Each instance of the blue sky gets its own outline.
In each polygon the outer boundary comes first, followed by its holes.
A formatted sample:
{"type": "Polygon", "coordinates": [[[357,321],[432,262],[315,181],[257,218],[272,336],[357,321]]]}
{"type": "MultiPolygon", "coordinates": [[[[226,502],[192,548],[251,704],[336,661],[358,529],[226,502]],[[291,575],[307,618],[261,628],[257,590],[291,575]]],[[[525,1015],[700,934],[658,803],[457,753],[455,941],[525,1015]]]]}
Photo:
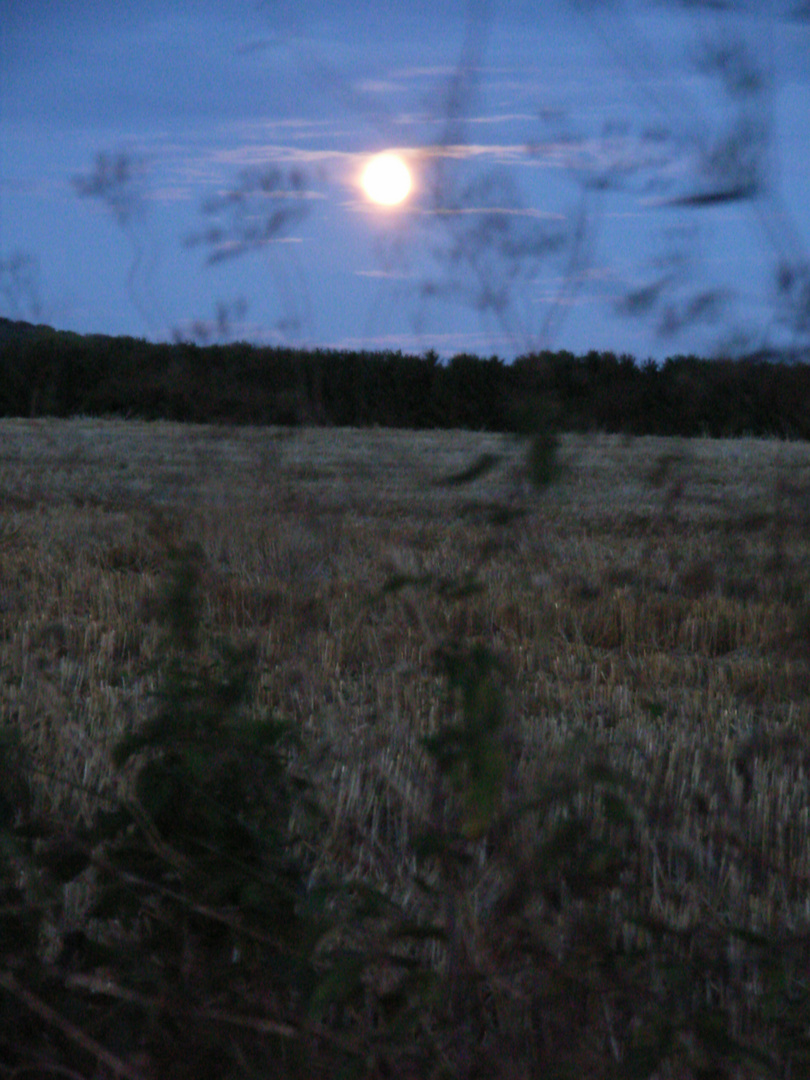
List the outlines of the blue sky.
{"type": "Polygon", "coordinates": [[[134,0],[126,5],[87,0],[0,0],[0,314],[76,330],[152,338],[240,339],[302,345],[512,356],[537,348],[608,349],[644,358],[748,346],[808,343],[810,316],[810,18],[791,0],[725,13],[720,4],[584,2],[373,3],[314,0],[134,0]],[[411,167],[415,187],[405,205],[384,210],[369,203],[358,182],[370,153],[397,148],[411,167]]]}

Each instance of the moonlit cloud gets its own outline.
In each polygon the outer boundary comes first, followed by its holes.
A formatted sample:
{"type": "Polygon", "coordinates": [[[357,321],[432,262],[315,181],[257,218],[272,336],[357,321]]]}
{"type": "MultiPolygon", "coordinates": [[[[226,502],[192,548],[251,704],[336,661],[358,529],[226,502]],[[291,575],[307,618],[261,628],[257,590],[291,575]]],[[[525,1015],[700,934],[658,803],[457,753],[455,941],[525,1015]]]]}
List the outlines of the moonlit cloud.
{"type": "Polygon", "coordinates": [[[433,209],[417,210],[417,213],[434,216],[473,216],[486,214],[490,215],[523,218],[532,218],[542,220],[554,220],[561,221],[565,220],[565,215],[548,211],[544,211],[532,208],[521,208],[490,206],[462,206],[460,207],[438,207],[433,209]]]}

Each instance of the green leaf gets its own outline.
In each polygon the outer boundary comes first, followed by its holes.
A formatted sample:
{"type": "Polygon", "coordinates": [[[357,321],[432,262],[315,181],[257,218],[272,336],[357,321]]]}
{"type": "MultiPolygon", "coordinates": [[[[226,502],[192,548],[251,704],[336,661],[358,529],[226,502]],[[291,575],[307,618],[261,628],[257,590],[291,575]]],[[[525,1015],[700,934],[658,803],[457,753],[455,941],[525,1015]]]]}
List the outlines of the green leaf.
{"type": "Polygon", "coordinates": [[[418,858],[425,859],[439,854],[444,851],[447,845],[447,841],[441,830],[431,827],[427,827],[414,835],[412,839],[412,847],[418,858]]]}
{"type": "Polygon", "coordinates": [[[665,706],[662,704],[653,700],[642,700],[641,704],[643,708],[651,718],[656,720],[661,718],[665,712],[665,706]]]}
{"type": "Polygon", "coordinates": [[[282,739],[295,736],[294,729],[289,722],[277,720],[272,718],[261,718],[252,720],[247,718],[240,718],[238,724],[233,724],[233,732],[246,748],[252,748],[256,750],[268,750],[277,746],[282,739]]]}
{"type": "Polygon", "coordinates": [[[390,937],[394,940],[405,939],[417,941],[434,940],[442,942],[447,940],[447,929],[437,924],[423,924],[407,919],[402,919],[392,932],[390,937]]]}
{"type": "Polygon", "coordinates": [[[622,1077],[628,1080],[648,1080],[662,1064],[668,1055],[668,1045],[659,1044],[630,1047],[626,1052],[622,1064],[622,1077]]]}
{"type": "Polygon", "coordinates": [[[310,1007],[311,1014],[317,1015],[327,1006],[333,1004],[345,1004],[362,989],[361,978],[367,966],[366,957],[361,953],[347,952],[331,957],[333,967],[319,982],[312,996],[310,1007]]]}
{"type": "Polygon", "coordinates": [[[440,772],[444,774],[452,770],[464,752],[464,729],[459,725],[448,725],[433,735],[422,737],[421,743],[434,760],[440,772]]]}
{"type": "Polygon", "coordinates": [[[460,600],[484,593],[484,585],[471,577],[459,581],[455,580],[443,580],[437,583],[436,594],[448,600],[460,600]]]}
{"type": "Polygon", "coordinates": [[[180,751],[174,761],[170,762],[165,758],[155,763],[156,767],[155,772],[172,778],[173,782],[186,789],[193,787],[201,788],[212,779],[212,771],[216,766],[214,756],[210,750],[202,745],[186,744],[181,744],[180,751]]]}
{"type": "Polygon", "coordinates": [[[364,882],[353,882],[351,887],[358,899],[359,903],[356,910],[359,917],[376,917],[387,911],[393,911],[399,914],[399,908],[392,899],[379,890],[364,882]]]}
{"type": "Polygon", "coordinates": [[[80,844],[68,837],[57,837],[55,841],[37,854],[41,864],[61,883],[68,883],[80,875],[91,864],[91,854],[85,845],[80,844]]]}
{"type": "Polygon", "coordinates": [[[136,787],[137,796],[145,812],[153,821],[158,822],[165,818],[169,821],[178,819],[174,815],[188,808],[187,802],[188,794],[187,785],[183,784],[177,774],[172,771],[162,762],[150,761],[139,772],[136,787]]]}
{"type": "Polygon", "coordinates": [[[495,527],[506,527],[527,516],[527,509],[517,506],[510,506],[499,504],[492,504],[488,507],[486,518],[488,523],[495,527]]]}
{"type": "Polygon", "coordinates": [[[14,954],[24,956],[33,955],[39,944],[40,926],[40,916],[38,911],[27,899],[23,893],[11,884],[0,883],[0,958],[4,964],[8,956],[14,954]]]}
{"type": "Polygon", "coordinates": [[[98,892],[92,904],[90,915],[97,919],[102,920],[133,917],[138,914],[141,908],[140,898],[133,888],[125,884],[120,879],[103,886],[98,892]]]}
{"type": "Polygon", "coordinates": [[[633,822],[633,816],[628,809],[626,799],[606,791],[602,796],[603,805],[606,819],[613,824],[628,824],[633,822]]]}
{"type": "Polygon", "coordinates": [[[428,574],[422,575],[413,575],[402,573],[397,573],[391,575],[382,586],[378,594],[380,597],[398,592],[407,587],[412,587],[423,588],[431,585],[434,576],[428,574]]]}
{"type": "Polygon", "coordinates": [[[617,774],[613,768],[601,761],[587,763],[582,773],[586,779],[595,783],[615,783],[617,780],[617,774]]]}
{"type": "Polygon", "coordinates": [[[560,823],[550,836],[537,850],[536,859],[546,867],[555,865],[577,851],[583,841],[588,838],[590,831],[587,823],[578,817],[574,817],[560,823]]]}
{"type": "Polygon", "coordinates": [[[102,810],[98,812],[94,821],[94,835],[96,840],[110,840],[117,836],[132,823],[132,817],[129,811],[122,807],[110,811],[102,810]]]}

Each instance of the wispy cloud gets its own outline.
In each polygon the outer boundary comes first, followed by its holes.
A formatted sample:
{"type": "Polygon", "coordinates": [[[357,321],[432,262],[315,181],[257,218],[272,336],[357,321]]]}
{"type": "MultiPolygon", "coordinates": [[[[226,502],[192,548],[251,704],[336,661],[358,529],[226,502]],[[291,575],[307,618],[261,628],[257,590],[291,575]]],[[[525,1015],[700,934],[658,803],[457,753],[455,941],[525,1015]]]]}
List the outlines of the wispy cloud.
{"type": "Polygon", "coordinates": [[[479,158],[491,158],[505,162],[528,158],[537,155],[537,148],[531,147],[525,143],[506,144],[462,143],[455,144],[439,144],[422,147],[413,151],[425,158],[443,158],[455,160],[463,160],[479,158]]]}
{"type": "MultiPolygon", "coordinates": [[[[242,169],[273,165],[302,168],[311,172],[310,180],[343,182],[354,188],[357,173],[370,154],[379,150],[379,145],[359,149],[317,145],[325,139],[334,142],[340,139],[340,129],[334,124],[317,123],[309,127],[302,120],[290,121],[286,133],[295,137],[296,144],[286,141],[261,141],[261,135],[274,129],[280,134],[284,129],[282,124],[257,126],[253,139],[234,146],[216,146],[201,152],[198,146],[174,146],[167,148],[171,166],[178,175],[178,181],[222,183],[227,178],[222,169],[242,169]]],[[[482,163],[530,168],[555,168],[579,173],[590,172],[616,176],[661,166],[654,150],[642,142],[626,139],[608,144],[595,140],[534,143],[480,142],[454,143],[392,143],[391,147],[403,156],[417,174],[432,162],[482,163]]],[[[533,216],[549,216],[545,212],[509,207],[500,212],[533,216]]],[[[497,212],[497,207],[472,207],[452,212],[463,213],[497,212]]],[[[324,197],[311,182],[307,198],[324,197]]],[[[357,142],[357,132],[345,132],[346,141],[357,142]]]]}
{"type": "Polygon", "coordinates": [[[408,79],[429,78],[431,79],[452,77],[457,71],[457,66],[453,64],[441,64],[437,65],[420,67],[406,67],[398,69],[393,73],[394,77],[399,78],[408,79]]]}
{"type": "Polygon", "coordinates": [[[483,116],[472,116],[464,118],[460,118],[463,122],[473,124],[498,124],[514,122],[537,121],[536,115],[525,113],[502,113],[483,116]]]}
{"type": "Polygon", "coordinates": [[[359,270],[354,272],[356,276],[377,279],[395,279],[399,280],[408,279],[412,279],[415,275],[401,271],[394,271],[378,269],[372,270],[359,270]]]}
{"type": "MultiPolygon", "coordinates": [[[[562,155],[591,149],[584,144],[534,144],[524,143],[441,143],[407,144],[396,146],[397,151],[415,163],[437,159],[462,160],[487,159],[507,163],[521,161],[536,163],[542,159],[557,162],[562,155]]],[[[292,162],[304,165],[331,161],[361,162],[379,148],[374,146],[358,150],[316,146],[302,147],[269,142],[214,149],[208,156],[209,160],[238,166],[257,165],[273,162],[292,162]]],[[[335,129],[327,129],[323,131],[334,139],[335,129]]],[[[356,132],[351,132],[351,138],[356,141],[356,132]]]]}
{"type": "Polygon", "coordinates": [[[243,122],[237,125],[229,124],[223,130],[222,135],[237,133],[243,138],[263,138],[272,132],[281,132],[288,136],[305,135],[310,136],[314,133],[330,130],[334,125],[334,121],[330,120],[307,118],[299,116],[279,119],[271,117],[251,120],[243,122]]]}
{"type": "Polygon", "coordinates": [[[363,156],[353,152],[330,149],[305,148],[276,144],[267,144],[258,146],[244,146],[212,151],[208,158],[211,162],[239,167],[258,166],[274,163],[281,163],[303,165],[317,165],[329,161],[354,160],[363,156]]]}
{"type": "Polygon", "coordinates": [[[499,215],[510,217],[565,221],[567,216],[560,213],[528,207],[465,206],[448,208],[442,207],[425,209],[417,208],[414,212],[422,215],[429,216],[499,215]]]}
{"type": "Polygon", "coordinates": [[[364,79],[355,84],[357,91],[362,94],[388,94],[401,91],[401,85],[389,79],[385,80],[381,79],[364,79]]]}

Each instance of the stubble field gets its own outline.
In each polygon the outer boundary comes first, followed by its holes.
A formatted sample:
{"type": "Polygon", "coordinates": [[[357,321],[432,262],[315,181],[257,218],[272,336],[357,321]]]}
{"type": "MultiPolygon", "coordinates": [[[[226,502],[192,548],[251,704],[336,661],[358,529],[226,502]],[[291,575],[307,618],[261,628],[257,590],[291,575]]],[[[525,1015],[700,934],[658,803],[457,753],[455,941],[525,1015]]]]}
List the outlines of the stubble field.
{"type": "MultiPolygon", "coordinates": [[[[47,813],[88,816],[118,785],[109,749],[150,711],[162,641],[154,614],[171,547],[195,541],[202,549],[202,612],[206,632],[257,645],[255,709],[291,721],[306,739],[301,761],[330,814],[315,864],[373,880],[407,903],[411,836],[430,806],[434,788],[420,740],[447,716],[446,688],[433,658],[447,641],[487,644],[502,661],[514,786],[530,792],[553,761],[575,766],[584,744],[639,785],[647,829],[646,878],[650,914],[681,930],[718,915],[757,931],[810,926],[810,446],[787,442],[562,436],[559,479],[542,494],[526,484],[519,442],[490,434],[196,427],[121,421],[2,420],[0,435],[0,720],[19,728],[32,755],[37,806],[47,813]],[[497,456],[493,469],[466,483],[449,483],[485,453],[497,456]]],[[[483,867],[473,907],[483,928],[493,887],[483,867]]]]}

